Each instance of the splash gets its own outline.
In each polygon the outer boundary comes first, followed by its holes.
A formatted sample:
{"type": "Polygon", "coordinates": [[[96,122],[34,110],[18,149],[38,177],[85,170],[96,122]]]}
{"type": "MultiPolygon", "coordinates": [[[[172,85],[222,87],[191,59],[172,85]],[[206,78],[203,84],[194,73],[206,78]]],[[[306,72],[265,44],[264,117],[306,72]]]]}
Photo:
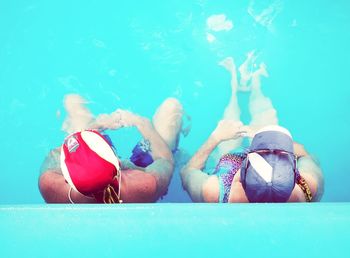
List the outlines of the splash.
{"type": "Polygon", "coordinates": [[[283,7],[282,2],[279,0],[272,2],[269,6],[261,10],[261,8],[257,8],[255,2],[256,1],[251,1],[248,7],[248,14],[252,17],[253,17],[256,22],[266,28],[270,31],[272,32],[274,31],[273,22],[277,15],[282,11],[283,7]]]}
{"type": "Polygon", "coordinates": [[[209,30],[216,31],[228,31],[232,29],[233,28],[233,24],[232,21],[226,19],[226,15],[222,14],[218,14],[220,15],[213,15],[207,18],[207,26],[209,30]]]}
{"type": "Polygon", "coordinates": [[[93,39],[92,41],[94,46],[97,48],[106,48],[105,42],[104,42],[101,40],[97,39],[93,39]]]}
{"type": "Polygon", "coordinates": [[[214,42],[216,39],[216,38],[213,34],[209,33],[207,33],[207,41],[210,43],[214,42]]]}

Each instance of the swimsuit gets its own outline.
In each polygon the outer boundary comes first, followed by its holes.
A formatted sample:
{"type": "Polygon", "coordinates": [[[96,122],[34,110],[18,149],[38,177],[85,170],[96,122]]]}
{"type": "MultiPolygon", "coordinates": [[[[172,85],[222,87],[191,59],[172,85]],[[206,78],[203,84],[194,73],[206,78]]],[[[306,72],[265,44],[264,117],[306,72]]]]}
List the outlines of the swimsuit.
{"type": "MultiPolygon", "coordinates": [[[[131,158],[130,156],[130,161],[137,166],[141,167],[145,167],[144,168],[153,163],[154,160],[153,159],[151,155],[150,141],[146,140],[143,139],[139,141],[134,148],[133,147],[131,158]]],[[[177,150],[177,146],[172,152],[174,154],[177,150]]]]}
{"type": "Polygon", "coordinates": [[[236,153],[232,154],[230,153],[222,156],[217,165],[215,169],[213,174],[217,176],[219,181],[219,202],[227,203],[231,188],[232,183],[235,175],[240,168],[243,161],[246,156],[246,154],[242,153],[236,153]]]}
{"type": "Polygon", "coordinates": [[[137,166],[142,167],[146,167],[152,163],[153,163],[153,159],[150,153],[151,152],[150,145],[149,141],[142,139],[142,140],[138,142],[134,148],[133,147],[131,158],[130,156],[130,161],[136,165],[137,166]]]}

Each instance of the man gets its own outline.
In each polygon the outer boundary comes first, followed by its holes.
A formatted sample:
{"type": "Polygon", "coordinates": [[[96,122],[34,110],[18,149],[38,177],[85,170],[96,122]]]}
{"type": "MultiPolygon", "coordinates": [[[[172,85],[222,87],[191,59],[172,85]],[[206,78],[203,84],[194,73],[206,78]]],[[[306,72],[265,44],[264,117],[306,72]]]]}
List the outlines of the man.
{"type": "Polygon", "coordinates": [[[78,131],[68,136],[62,146],[51,151],[43,163],[39,180],[39,189],[46,202],[51,203],[114,203],[123,202],[127,203],[154,202],[166,193],[171,179],[174,167],[172,152],[176,147],[182,123],[183,110],[181,104],[174,98],[167,98],[158,109],[153,118],[153,124],[147,119],[126,110],[118,110],[109,115],[103,115],[94,120],[82,103],[81,98],[71,95],[66,98],[66,107],[69,119],[64,124],[65,128],[70,128],[70,132],[78,131]],[[133,151],[131,161],[120,161],[116,155],[111,153],[113,145],[100,130],[117,129],[122,127],[136,127],[144,139],[137,144],[133,151]],[[84,125],[76,126],[78,120],[84,121],[84,125]],[[88,119],[82,119],[82,114],[88,119]]]}

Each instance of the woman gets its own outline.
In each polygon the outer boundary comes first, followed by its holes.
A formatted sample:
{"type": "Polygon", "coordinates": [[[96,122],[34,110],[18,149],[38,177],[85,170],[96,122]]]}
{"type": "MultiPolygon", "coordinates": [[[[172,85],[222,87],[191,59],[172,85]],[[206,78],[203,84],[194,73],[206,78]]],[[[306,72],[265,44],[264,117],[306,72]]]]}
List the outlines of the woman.
{"type": "Polygon", "coordinates": [[[318,165],[306,151],[302,145],[293,142],[291,135],[288,130],[277,125],[278,121],[276,111],[273,107],[270,99],[263,95],[260,85],[260,76],[267,76],[265,65],[261,64],[258,70],[252,73],[248,68],[254,59],[254,54],[250,53],[247,59],[239,69],[241,76],[241,83],[244,89],[247,90],[246,82],[251,81],[249,107],[252,119],[249,126],[244,126],[240,121],[240,112],[237,99],[238,84],[235,65],[232,58],[227,58],[220,63],[231,73],[231,80],[232,94],[229,104],[225,110],[223,119],[219,123],[208,139],[190,160],[181,172],[183,186],[194,202],[294,202],[319,201],[323,193],[323,179],[321,171],[318,165]],[[241,147],[243,135],[253,137],[250,147],[246,152],[234,153],[237,148],[241,147]],[[219,157],[215,170],[210,174],[204,171],[209,156],[219,157]]]}

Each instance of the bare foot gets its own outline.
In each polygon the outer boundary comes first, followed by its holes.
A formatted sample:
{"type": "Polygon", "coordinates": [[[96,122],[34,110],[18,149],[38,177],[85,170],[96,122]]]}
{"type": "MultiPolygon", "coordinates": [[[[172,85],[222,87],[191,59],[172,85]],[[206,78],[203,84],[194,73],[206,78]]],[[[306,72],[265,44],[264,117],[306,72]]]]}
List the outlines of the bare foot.
{"type": "Polygon", "coordinates": [[[223,66],[225,69],[232,73],[233,72],[236,70],[236,65],[235,67],[234,61],[232,57],[228,57],[224,59],[220,62],[219,61],[219,65],[223,66]]]}
{"type": "Polygon", "coordinates": [[[247,58],[239,68],[240,76],[240,84],[242,88],[248,87],[247,86],[248,81],[252,78],[251,77],[253,72],[252,71],[253,64],[255,61],[257,57],[255,54],[255,49],[247,54],[247,58]]]}
{"type": "Polygon", "coordinates": [[[253,73],[256,74],[259,76],[261,76],[268,77],[268,73],[266,67],[267,66],[263,63],[262,62],[259,66],[259,69],[253,73]]]}
{"type": "Polygon", "coordinates": [[[268,77],[268,74],[266,69],[266,65],[263,63],[261,63],[258,70],[255,71],[252,76],[251,82],[251,86],[252,90],[259,89],[260,89],[260,84],[261,86],[260,80],[260,76],[268,77]]]}

